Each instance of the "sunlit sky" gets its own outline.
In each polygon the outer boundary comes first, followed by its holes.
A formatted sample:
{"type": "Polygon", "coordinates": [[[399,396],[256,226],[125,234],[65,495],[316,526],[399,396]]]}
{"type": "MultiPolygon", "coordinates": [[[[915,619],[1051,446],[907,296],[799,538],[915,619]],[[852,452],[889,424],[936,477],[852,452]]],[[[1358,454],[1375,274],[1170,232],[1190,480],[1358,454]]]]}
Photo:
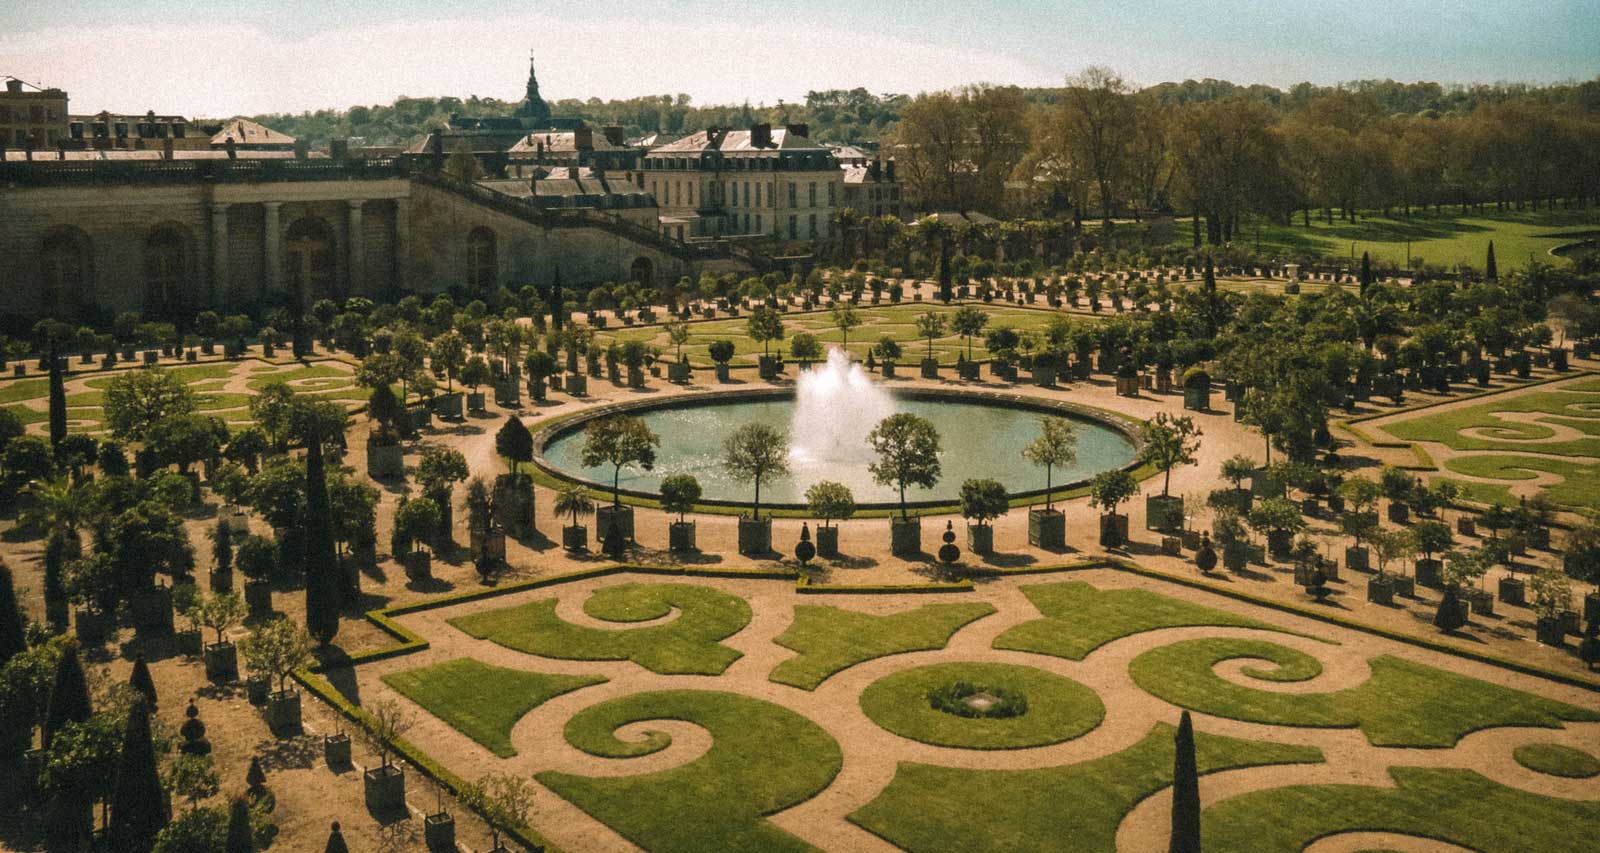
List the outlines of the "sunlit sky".
{"type": "Polygon", "coordinates": [[[520,98],[530,49],[536,51],[542,90],[547,99],[687,93],[698,103],[800,101],[810,89],[866,87],[876,92],[916,93],[977,81],[1051,86],[1089,65],[1108,65],[1139,84],[1208,77],[1285,86],[1297,82],[1332,83],[1361,78],[1477,82],[1591,79],[1600,74],[1600,0],[1327,0],[1282,2],[1133,0],[840,2],[836,0],[712,2],[685,0],[517,0],[0,0],[0,73],[69,90],[72,112],[117,111],[216,116],[386,103],[403,94],[520,98]]]}

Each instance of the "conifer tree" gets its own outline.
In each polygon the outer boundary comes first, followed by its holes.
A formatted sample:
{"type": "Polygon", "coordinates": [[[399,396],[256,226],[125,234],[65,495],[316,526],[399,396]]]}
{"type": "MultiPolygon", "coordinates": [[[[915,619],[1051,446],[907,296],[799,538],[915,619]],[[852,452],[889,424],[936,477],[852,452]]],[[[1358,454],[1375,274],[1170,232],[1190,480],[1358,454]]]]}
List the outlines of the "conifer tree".
{"type": "Polygon", "coordinates": [[[564,313],[564,298],[559,267],[557,267],[553,275],[550,304],[552,314],[550,326],[553,331],[558,331],[563,327],[564,313]]]}
{"type": "Polygon", "coordinates": [[[44,551],[43,594],[46,607],[46,619],[52,632],[61,633],[68,629],[69,600],[64,581],[64,568],[76,545],[76,533],[64,526],[58,528],[47,538],[44,551]]]}
{"type": "Polygon", "coordinates": [[[142,853],[150,850],[156,835],[170,821],[170,805],[161,778],[151,737],[149,712],[144,703],[135,702],[130,707],[110,805],[110,819],[106,834],[109,849],[123,853],[142,853]]]}
{"type": "Polygon", "coordinates": [[[67,437],[67,409],[63,375],[56,343],[53,338],[48,349],[49,367],[49,391],[48,410],[50,438],[52,450],[59,456],[62,444],[67,437]]]}
{"type": "Polygon", "coordinates": [[[1493,241],[1491,240],[1488,245],[1485,272],[1488,281],[1498,281],[1498,274],[1497,265],[1493,241]]]}
{"type": "Polygon", "coordinates": [[[77,645],[69,642],[64,646],[58,659],[42,732],[41,747],[48,750],[53,735],[69,722],[83,722],[88,720],[92,713],[90,696],[77,645]]]}
{"type": "Polygon", "coordinates": [[[314,435],[307,441],[306,492],[306,622],[309,633],[324,647],[331,642],[338,631],[340,602],[342,594],[341,574],[336,553],[320,435],[314,435]]]}
{"type": "Polygon", "coordinates": [[[324,853],[349,853],[349,849],[342,835],[340,825],[337,821],[332,823],[330,834],[325,847],[324,853]]]}
{"type": "Polygon", "coordinates": [[[129,681],[130,686],[144,696],[148,706],[153,712],[158,706],[157,693],[144,654],[140,653],[136,658],[129,681]]]}
{"type": "Polygon", "coordinates": [[[16,599],[12,573],[4,561],[0,559],[0,666],[10,661],[12,657],[26,649],[26,635],[23,618],[16,599]]]}
{"type": "Polygon", "coordinates": [[[1365,296],[1366,292],[1373,282],[1373,275],[1372,271],[1370,253],[1364,251],[1362,257],[1359,284],[1359,291],[1360,295],[1365,296]]]}
{"type": "Polygon", "coordinates": [[[1188,711],[1184,711],[1174,739],[1175,751],[1173,799],[1169,853],[1200,853],[1200,803],[1198,789],[1198,774],[1192,721],[1188,711]]]}
{"type": "Polygon", "coordinates": [[[250,821],[249,803],[242,798],[236,798],[231,801],[224,853],[254,853],[255,848],[250,821]]]}

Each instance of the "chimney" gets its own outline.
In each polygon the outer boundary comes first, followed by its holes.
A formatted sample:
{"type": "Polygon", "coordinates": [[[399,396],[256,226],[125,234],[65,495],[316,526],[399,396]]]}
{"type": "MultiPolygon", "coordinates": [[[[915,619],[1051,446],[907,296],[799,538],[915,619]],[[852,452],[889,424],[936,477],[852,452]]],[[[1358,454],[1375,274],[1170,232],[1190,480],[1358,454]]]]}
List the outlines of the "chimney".
{"type": "Polygon", "coordinates": [[[329,143],[330,158],[341,161],[349,158],[349,147],[347,139],[332,139],[329,143]]]}
{"type": "Polygon", "coordinates": [[[295,159],[303,160],[308,158],[309,154],[309,142],[305,137],[295,138],[294,145],[294,155],[295,159]]]}
{"type": "Polygon", "coordinates": [[[809,125],[805,123],[791,123],[786,125],[786,129],[789,134],[800,137],[809,137],[809,125]]]}
{"type": "Polygon", "coordinates": [[[576,128],[573,132],[574,147],[576,151],[592,150],[593,146],[593,132],[592,128],[586,127],[576,128]]]}
{"type": "Polygon", "coordinates": [[[621,147],[625,145],[625,139],[622,127],[617,125],[608,125],[603,128],[603,134],[608,143],[614,146],[621,147]]]}
{"type": "Polygon", "coordinates": [[[750,145],[754,148],[759,148],[770,147],[772,143],[771,136],[771,128],[770,124],[764,123],[753,123],[750,128],[750,145]]]}
{"type": "Polygon", "coordinates": [[[22,81],[15,79],[8,79],[6,84],[7,92],[13,94],[21,93],[23,84],[22,81]]]}

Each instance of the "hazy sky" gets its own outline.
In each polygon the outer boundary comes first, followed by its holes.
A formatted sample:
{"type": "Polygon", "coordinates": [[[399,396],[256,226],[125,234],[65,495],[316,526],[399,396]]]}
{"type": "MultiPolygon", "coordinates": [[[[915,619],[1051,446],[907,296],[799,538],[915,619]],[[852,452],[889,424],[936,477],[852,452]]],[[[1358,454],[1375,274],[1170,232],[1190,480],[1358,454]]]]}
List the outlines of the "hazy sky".
{"type": "Polygon", "coordinates": [[[73,112],[116,111],[218,116],[390,102],[399,95],[521,96],[529,48],[536,50],[545,97],[615,97],[684,92],[698,103],[801,101],[808,89],[866,87],[876,92],[912,93],[978,81],[1050,86],[1090,64],[1109,65],[1140,84],[1205,77],[1283,85],[1305,80],[1324,83],[1371,77],[1459,82],[1586,80],[1600,75],[1600,0],[1335,0],[1256,2],[1241,0],[994,0],[990,2],[833,0],[712,2],[641,0],[388,0],[0,0],[0,73],[68,89],[73,112]]]}

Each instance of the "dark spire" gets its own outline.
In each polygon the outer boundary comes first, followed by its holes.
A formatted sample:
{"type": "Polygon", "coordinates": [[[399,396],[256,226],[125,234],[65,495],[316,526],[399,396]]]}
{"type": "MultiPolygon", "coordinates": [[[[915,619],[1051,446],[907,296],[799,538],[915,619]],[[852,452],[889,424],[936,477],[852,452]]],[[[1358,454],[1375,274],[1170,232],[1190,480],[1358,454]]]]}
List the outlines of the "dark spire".
{"type": "Polygon", "coordinates": [[[550,115],[550,109],[540,94],[533,55],[530,49],[530,57],[529,72],[526,87],[525,99],[518,108],[516,115],[534,120],[533,127],[540,128],[548,126],[550,115]]]}

